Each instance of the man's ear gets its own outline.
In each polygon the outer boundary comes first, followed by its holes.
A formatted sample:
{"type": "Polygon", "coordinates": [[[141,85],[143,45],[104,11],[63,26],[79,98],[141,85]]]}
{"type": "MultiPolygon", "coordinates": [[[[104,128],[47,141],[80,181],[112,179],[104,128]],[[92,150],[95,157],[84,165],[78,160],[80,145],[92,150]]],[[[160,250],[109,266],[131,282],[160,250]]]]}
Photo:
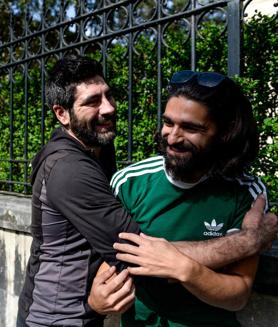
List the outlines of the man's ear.
{"type": "Polygon", "coordinates": [[[53,110],[57,118],[62,125],[66,127],[69,125],[70,121],[70,117],[69,110],[68,110],[63,107],[59,105],[54,105],[53,108],[53,110]]]}

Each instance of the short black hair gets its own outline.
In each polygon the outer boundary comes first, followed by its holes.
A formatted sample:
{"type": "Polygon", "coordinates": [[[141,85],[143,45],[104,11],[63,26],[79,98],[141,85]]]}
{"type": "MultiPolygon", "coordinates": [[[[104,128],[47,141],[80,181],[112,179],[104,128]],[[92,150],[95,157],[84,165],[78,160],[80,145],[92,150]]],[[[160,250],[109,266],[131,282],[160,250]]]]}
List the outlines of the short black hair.
{"type": "Polygon", "coordinates": [[[48,75],[48,79],[46,87],[46,100],[49,107],[52,108],[55,104],[63,106],[65,109],[69,110],[72,108],[74,101],[74,97],[76,86],[81,83],[91,79],[97,76],[101,76],[103,79],[103,70],[102,65],[98,62],[88,57],[75,55],[69,55],[57,61],[56,63],[48,75]]]}

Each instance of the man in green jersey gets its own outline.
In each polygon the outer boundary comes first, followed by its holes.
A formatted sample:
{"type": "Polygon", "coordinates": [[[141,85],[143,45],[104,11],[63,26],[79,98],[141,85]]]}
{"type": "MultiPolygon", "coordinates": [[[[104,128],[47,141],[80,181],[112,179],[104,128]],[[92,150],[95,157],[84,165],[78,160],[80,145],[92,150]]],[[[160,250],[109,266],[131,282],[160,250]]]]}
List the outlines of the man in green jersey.
{"type": "MultiPolygon", "coordinates": [[[[162,237],[174,243],[144,235],[122,234],[122,238],[134,242],[137,246],[116,243],[114,247],[121,252],[116,256],[120,259],[138,265],[129,268],[130,274],[164,277],[139,279],[136,288],[136,300],[134,306],[123,315],[122,327],[141,327],[145,326],[158,327],[178,327],[183,326],[194,327],[239,326],[234,313],[244,306],[249,296],[257,265],[257,256],[252,256],[229,265],[217,272],[205,267],[206,261],[191,259],[187,249],[183,248],[181,241],[185,240],[192,241],[192,246],[198,248],[198,240],[206,241],[239,231],[245,214],[259,194],[266,196],[266,190],[260,179],[244,173],[257,154],[258,148],[258,137],[250,103],[232,80],[218,73],[197,73],[190,71],[182,71],[173,75],[170,84],[170,94],[163,117],[163,126],[160,139],[161,156],[153,157],[135,164],[115,174],[111,182],[114,192],[134,219],[139,223],[142,232],[160,238],[162,237]],[[174,278],[179,282],[173,283],[169,282],[167,278],[174,278]]],[[[216,243],[215,250],[221,253],[220,243],[216,243]]],[[[231,237],[225,236],[225,242],[229,244],[231,237]]],[[[231,243],[231,252],[236,246],[231,243]]],[[[208,258],[214,253],[207,253],[208,258]]],[[[217,268],[217,263],[210,267],[217,268]]]]}

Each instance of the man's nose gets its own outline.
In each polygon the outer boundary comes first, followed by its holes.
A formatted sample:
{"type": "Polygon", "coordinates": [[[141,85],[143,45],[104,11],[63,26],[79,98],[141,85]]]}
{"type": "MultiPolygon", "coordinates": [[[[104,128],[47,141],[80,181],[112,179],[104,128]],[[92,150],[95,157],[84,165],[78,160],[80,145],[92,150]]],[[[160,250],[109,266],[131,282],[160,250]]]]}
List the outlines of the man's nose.
{"type": "Polygon", "coordinates": [[[109,115],[114,114],[115,110],[115,105],[114,101],[110,101],[105,97],[103,97],[99,112],[101,116],[105,115],[109,115]]]}
{"type": "Polygon", "coordinates": [[[182,141],[182,137],[180,133],[180,129],[176,127],[173,127],[169,133],[167,139],[167,141],[169,145],[173,145],[181,142],[182,141]]]}

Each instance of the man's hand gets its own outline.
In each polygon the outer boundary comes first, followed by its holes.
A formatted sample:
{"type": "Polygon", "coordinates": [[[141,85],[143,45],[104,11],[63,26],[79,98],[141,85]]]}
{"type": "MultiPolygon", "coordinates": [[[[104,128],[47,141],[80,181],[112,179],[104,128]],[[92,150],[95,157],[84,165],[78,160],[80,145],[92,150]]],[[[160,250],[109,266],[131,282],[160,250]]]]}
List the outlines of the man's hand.
{"type": "Polygon", "coordinates": [[[242,228],[244,230],[252,236],[256,242],[255,246],[256,246],[258,251],[263,251],[267,249],[271,244],[273,240],[277,237],[278,229],[278,218],[275,214],[271,213],[264,214],[265,200],[264,196],[260,195],[256,200],[254,204],[250,210],[246,214],[243,221],[242,228]]]}
{"type": "Polygon", "coordinates": [[[142,233],[139,235],[131,233],[119,233],[119,238],[132,242],[135,245],[123,243],[114,243],[113,248],[120,252],[115,256],[120,260],[137,265],[137,267],[127,267],[128,271],[133,275],[155,276],[156,277],[170,278],[179,280],[183,280],[186,273],[186,269],[184,269],[186,262],[191,260],[185,256],[173,245],[165,239],[148,236],[142,233]]]}
{"type": "Polygon", "coordinates": [[[118,313],[122,313],[126,311],[133,303],[135,298],[135,290],[132,279],[126,269],[111,279],[116,272],[115,267],[110,267],[109,269],[97,275],[94,279],[89,297],[88,298],[88,303],[93,310],[101,314],[118,313]]]}

